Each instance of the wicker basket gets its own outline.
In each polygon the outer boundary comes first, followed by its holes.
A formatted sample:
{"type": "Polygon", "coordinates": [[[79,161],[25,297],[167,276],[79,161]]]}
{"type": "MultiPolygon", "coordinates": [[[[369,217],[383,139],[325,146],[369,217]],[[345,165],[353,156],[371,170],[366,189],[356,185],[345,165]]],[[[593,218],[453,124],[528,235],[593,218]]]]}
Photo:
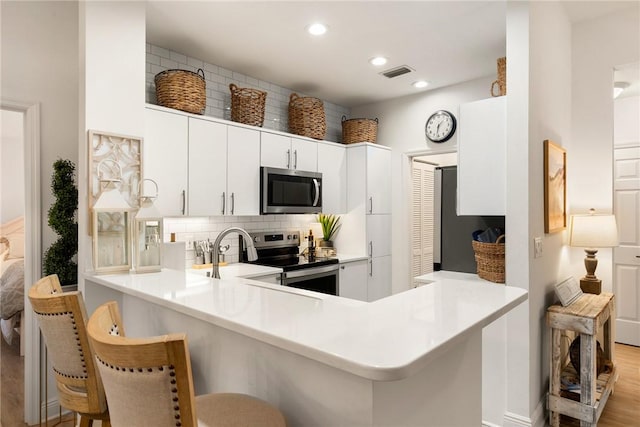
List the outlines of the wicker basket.
{"type": "Polygon", "coordinates": [[[290,133],[313,138],[319,140],[324,139],[326,131],[326,122],[324,109],[322,100],[310,97],[301,97],[294,93],[290,94],[288,121],[289,119],[289,129],[290,133]]]}
{"type": "Polygon", "coordinates": [[[231,96],[231,119],[232,121],[254,126],[262,127],[264,122],[265,106],[267,93],[260,90],[249,88],[239,88],[233,83],[229,85],[231,96]]]}
{"type": "Polygon", "coordinates": [[[472,244],[475,254],[475,258],[477,265],[477,273],[480,278],[497,283],[505,283],[505,244],[500,242],[506,237],[502,234],[495,243],[484,243],[473,240],[472,244]]]}
{"type": "Polygon", "coordinates": [[[347,120],[345,115],[342,118],[342,141],[344,144],[348,144],[360,142],[368,142],[375,143],[377,138],[378,119],[370,119],[360,118],[347,120]]]}
{"type": "Polygon", "coordinates": [[[497,67],[498,79],[493,82],[491,86],[491,95],[495,97],[499,96],[503,96],[507,94],[506,77],[506,57],[502,57],[497,59],[497,67]],[[499,92],[494,94],[494,88],[497,84],[499,92]]]}
{"type": "Polygon", "coordinates": [[[195,114],[204,114],[206,106],[206,97],[204,71],[199,68],[197,73],[185,70],[170,69],[160,72],[155,76],[156,96],[159,105],[195,114]]]}

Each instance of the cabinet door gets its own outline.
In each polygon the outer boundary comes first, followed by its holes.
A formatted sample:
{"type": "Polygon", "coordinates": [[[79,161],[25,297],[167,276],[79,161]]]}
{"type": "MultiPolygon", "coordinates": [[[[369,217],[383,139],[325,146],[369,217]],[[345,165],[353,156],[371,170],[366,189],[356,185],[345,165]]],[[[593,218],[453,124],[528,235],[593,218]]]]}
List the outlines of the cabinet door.
{"type": "Polygon", "coordinates": [[[391,213],[391,151],[373,146],[367,146],[367,213],[374,214],[387,214],[391,213]]]}
{"type": "Polygon", "coordinates": [[[235,215],[259,215],[260,156],[260,131],[232,126],[228,126],[227,133],[227,207],[226,214],[235,215]]]}
{"type": "Polygon", "coordinates": [[[336,214],[341,214],[347,212],[347,163],[346,148],[329,144],[319,143],[317,147],[318,153],[318,172],[323,174],[322,182],[323,186],[322,194],[323,206],[323,213],[336,214]]]}
{"type": "Polygon", "coordinates": [[[460,105],[460,113],[458,143],[458,215],[505,215],[506,207],[506,97],[497,97],[460,105]]]}
{"type": "Polygon", "coordinates": [[[145,179],[152,179],[157,182],[159,191],[158,198],[154,203],[163,216],[179,216],[186,215],[188,172],[188,120],[186,116],[150,109],[145,109],[145,134],[143,152],[143,163],[142,168],[145,179]]]}
{"type": "Polygon", "coordinates": [[[391,295],[391,256],[385,256],[381,257],[376,257],[369,259],[368,292],[368,301],[371,302],[391,295]]]}
{"type": "Polygon", "coordinates": [[[189,118],[189,210],[189,216],[204,216],[223,215],[225,202],[223,198],[226,191],[227,177],[227,125],[194,118],[189,118]]]}
{"type": "Polygon", "coordinates": [[[345,263],[341,263],[339,274],[339,288],[338,292],[339,296],[364,301],[368,301],[367,290],[367,274],[368,260],[362,260],[345,263]]]}
{"type": "Polygon", "coordinates": [[[366,215],[367,231],[367,255],[371,257],[377,257],[391,255],[391,215],[366,215]]]}
{"type": "Polygon", "coordinates": [[[260,162],[260,166],[280,168],[292,168],[292,163],[293,155],[291,149],[291,138],[282,135],[274,134],[267,132],[261,132],[260,162]]]}
{"type": "Polygon", "coordinates": [[[318,155],[318,143],[313,141],[309,141],[295,138],[291,138],[291,150],[292,155],[290,168],[303,171],[310,171],[314,172],[318,171],[317,161],[318,155]]]}

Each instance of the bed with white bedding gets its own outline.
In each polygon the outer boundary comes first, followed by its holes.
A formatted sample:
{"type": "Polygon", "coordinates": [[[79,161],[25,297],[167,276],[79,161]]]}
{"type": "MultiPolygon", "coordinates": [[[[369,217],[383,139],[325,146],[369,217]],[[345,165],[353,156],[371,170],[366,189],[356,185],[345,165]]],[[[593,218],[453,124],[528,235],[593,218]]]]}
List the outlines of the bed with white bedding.
{"type": "Polygon", "coordinates": [[[11,345],[14,335],[13,331],[20,319],[24,306],[24,225],[23,216],[4,224],[0,225],[0,329],[5,340],[11,345]]]}

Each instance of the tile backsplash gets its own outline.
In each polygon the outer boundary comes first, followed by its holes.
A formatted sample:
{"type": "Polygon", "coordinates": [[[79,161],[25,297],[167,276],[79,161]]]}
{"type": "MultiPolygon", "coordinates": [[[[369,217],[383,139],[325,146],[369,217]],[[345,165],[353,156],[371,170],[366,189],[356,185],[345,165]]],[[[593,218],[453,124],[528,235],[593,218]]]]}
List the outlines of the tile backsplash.
{"type": "MultiPolygon", "coordinates": [[[[230,120],[230,92],[229,85],[233,83],[240,87],[259,89],[267,92],[265,112],[264,128],[281,131],[288,132],[288,112],[289,96],[294,90],[286,88],[209,63],[199,59],[186,56],[180,53],[147,43],[146,48],[146,103],[157,104],[156,100],[154,79],[156,74],[169,69],[180,69],[195,72],[199,69],[203,69],[205,75],[206,89],[206,106],[205,115],[223,119],[230,120]]],[[[323,101],[327,127],[325,140],[335,142],[342,142],[342,128],[341,119],[344,114],[349,118],[350,109],[329,102],[323,101]]],[[[297,94],[301,96],[308,96],[302,93],[297,94]]]]}
{"type": "MultiPolygon", "coordinates": [[[[185,261],[185,268],[189,268],[195,263],[195,254],[193,242],[208,239],[213,243],[219,234],[228,227],[240,227],[249,232],[289,229],[297,230],[305,237],[308,233],[309,229],[314,228],[314,234],[317,232],[315,228],[317,224],[315,215],[264,215],[262,216],[230,217],[219,216],[209,217],[175,218],[165,218],[163,223],[164,229],[164,241],[169,242],[171,233],[175,233],[177,241],[184,241],[186,246],[185,261]]],[[[222,240],[222,246],[229,245],[229,249],[226,253],[226,261],[232,263],[238,262],[239,245],[237,233],[231,233],[222,240]]]]}

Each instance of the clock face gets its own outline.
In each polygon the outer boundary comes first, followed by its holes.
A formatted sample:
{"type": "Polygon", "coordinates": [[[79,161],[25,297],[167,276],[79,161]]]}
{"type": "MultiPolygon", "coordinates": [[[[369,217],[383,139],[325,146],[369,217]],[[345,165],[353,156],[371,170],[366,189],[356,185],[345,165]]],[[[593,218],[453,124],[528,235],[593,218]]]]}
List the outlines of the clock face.
{"type": "Polygon", "coordinates": [[[453,135],[456,129],[456,119],[450,112],[443,110],[439,110],[430,116],[425,125],[425,133],[427,138],[432,142],[441,143],[450,139],[453,135]]]}

